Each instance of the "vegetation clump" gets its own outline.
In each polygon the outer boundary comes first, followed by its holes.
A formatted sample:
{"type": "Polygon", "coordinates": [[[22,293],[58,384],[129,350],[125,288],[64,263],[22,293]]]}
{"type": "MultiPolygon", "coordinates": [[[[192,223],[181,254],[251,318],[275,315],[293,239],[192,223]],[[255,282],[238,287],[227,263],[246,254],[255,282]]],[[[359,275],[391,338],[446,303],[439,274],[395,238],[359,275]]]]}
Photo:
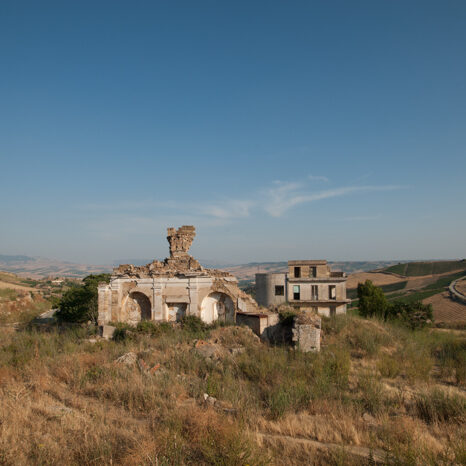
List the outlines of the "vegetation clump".
{"type": "Polygon", "coordinates": [[[64,293],[58,304],[59,310],[56,314],[57,318],[61,321],[77,323],[81,323],[90,321],[97,324],[98,310],[98,293],[97,288],[99,283],[103,282],[108,283],[110,280],[110,274],[105,274],[93,275],[91,274],[83,279],[82,285],[75,285],[64,293]]]}
{"type": "Polygon", "coordinates": [[[359,304],[359,314],[364,317],[376,317],[385,320],[396,320],[412,329],[422,328],[432,323],[433,319],[433,310],[430,304],[424,304],[420,301],[406,302],[399,301],[389,302],[380,287],[375,286],[369,279],[364,283],[359,283],[357,289],[359,304]]]}

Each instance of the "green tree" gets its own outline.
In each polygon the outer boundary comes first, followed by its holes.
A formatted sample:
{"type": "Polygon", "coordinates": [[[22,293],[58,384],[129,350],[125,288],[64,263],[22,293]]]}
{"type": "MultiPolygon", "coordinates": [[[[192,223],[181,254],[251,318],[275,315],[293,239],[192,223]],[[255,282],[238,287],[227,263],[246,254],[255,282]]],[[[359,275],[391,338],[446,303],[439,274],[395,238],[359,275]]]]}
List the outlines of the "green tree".
{"type": "Polygon", "coordinates": [[[366,317],[378,316],[385,319],[389,308],[389,304],[381,288],[374,285],[371,280],[366,280],[365,283],[359,283],[357,290],[359,302],[359,312],[361,316],[366,317]]]}
{"type": "Polygon", "coordinates": [[[103,274],[93,275],[91,274],[83,279],[83,284],[75,286],[65,292],[59,302],[59,310],[56,315],[58,319],[63,321],[80,323],[89,321],[97,323],[98,311],[98,293],[97,288],[99,283],[103,282],[108,283],[110,280],[110,274],[103,274]]]}

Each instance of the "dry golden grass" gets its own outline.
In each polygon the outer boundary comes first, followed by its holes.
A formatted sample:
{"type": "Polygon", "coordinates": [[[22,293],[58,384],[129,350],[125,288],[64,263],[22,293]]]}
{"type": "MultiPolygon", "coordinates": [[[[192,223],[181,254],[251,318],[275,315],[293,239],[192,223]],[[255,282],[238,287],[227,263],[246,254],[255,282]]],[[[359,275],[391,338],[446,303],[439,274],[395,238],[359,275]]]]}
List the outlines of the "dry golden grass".
{"type": "Polygon", "coordinates": [[[270,347],[259,342],[248,329],[229,327],[198,331],[164,328],[153,335],[138,333],[120,342],[108,341],[90,343],[85,329],[45,332],[0,330],[0,464],[15,465],[44,464],[70,465],[111,464],[135,465],[208,464],[367,464],[382,457],[396,464],[461,464],[464,433],[463,384],[460,373],[463,344],[457,337],[424,331],[416,332],[350,317],[324,321],[325,346],[320,354],[300,354],[283,347],[270,347]],[[158,367],[153,372],[141,370],[138,364],[126,365],[115,361],[122,355],[131,351],[149,368],[158,367]],[[199,351],[196,342],[200,338],[221,348],[210,357],[199,351]],[[204,402],[204,392],[216,398],[216,403],[204,402]],[[396,362],[396,369],[385,366],[392,360],[396,362]],[[439,395],[433,388],[444,391],[446,395],[439,395]]]}

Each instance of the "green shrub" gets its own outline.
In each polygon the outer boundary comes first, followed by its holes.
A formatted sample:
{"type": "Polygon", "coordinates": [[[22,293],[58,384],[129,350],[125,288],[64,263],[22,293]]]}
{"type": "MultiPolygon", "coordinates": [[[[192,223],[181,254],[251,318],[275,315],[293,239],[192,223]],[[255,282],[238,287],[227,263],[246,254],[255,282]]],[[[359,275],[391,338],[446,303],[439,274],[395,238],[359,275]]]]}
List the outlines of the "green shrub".
{"type": "Polygon", "coordinates": [[[386,315],[386,319],[396,319],[403,323],[412,330],[425,327],[432,322],[433,314],[432,306],[429,304],[426,305],[419,301],[409,303],[405,303],[400,301],[396,301],[388,306],[386,315]]]}
{"type": "Polygon", "coordinates": [[[206,323],[202,321],[199,317],[193,315],[189,315],[183,317],[180,322],[181,322],[182,329],[194,335],[198,335],[200,339],[203,338],[204,334],[208,327],[206,323]]]}
{"type": "Polygon", "coordinates": [[[457,395],[450,395],[439,389],[434,389],[419,395],[415,399],[415,409],[417,416],[426,422],[426,423],[431,424],[439,422],[456,422],[460,424],[465,422],[466,408],[466,399],[457,395]]]}
{"type": "Polygon", "coordinates": [[[119,322],[114,324],[112,324],[116,327],[112,338],[114,341],[119,342],[125,341],[131,338],[134,334],[134,327],[133,327],[128,324],[119,322]]]}
{"type": "Polygon", "coordinates": [[[83,285],[74,286],[64,293],[59,302],[59,310],[56,314],[57,318],[62,321],[80,323],[89,321],[97,323],[98,311],[98,294],[97,287],[100,282],[104,282],[108,283],[110,280],[110,274],[105,274],[93,275],[91,274],[83,279],[83,285]]]}

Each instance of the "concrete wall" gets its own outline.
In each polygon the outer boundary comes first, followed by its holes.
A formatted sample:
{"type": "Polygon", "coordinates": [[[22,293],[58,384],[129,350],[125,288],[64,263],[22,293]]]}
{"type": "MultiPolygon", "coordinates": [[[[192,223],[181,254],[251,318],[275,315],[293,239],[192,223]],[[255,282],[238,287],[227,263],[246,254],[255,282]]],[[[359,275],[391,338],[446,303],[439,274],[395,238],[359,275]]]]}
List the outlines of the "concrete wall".
{"type": "Polygon", "coordinates": [[[280,327],[278,314],[274,313],[261,313],[251,314],[239,312],[236,315],[236,323],[239,325],[244,325],[250,327],[257,336],[266,341],[274,341],[278,333],[282,331],[280,327]]]}
{"type": "Polygon", "coordinates": [[[266,307],[279,305],[286,302],[287,287],[286,282],[286,273],[258,273],[256,276],[256,300],[259,305],[266,307]],[[275,286],[284,286],[284,295],[280,296],[275,295],[275,286]]]}
{"type": "Polygon", "coordinates": [[[336,301],[345,300],[346,298],[346,282],[341,282],[333,281],[329,280],[324,282],[298,281],[293,281],[288,283],[288,289],[287,298],[289,302],[294,301],[294,286],[300,286],[300,301],[312,301],[312,286],[318,286],[318,301],[325,300],[330,300],[329,292],[330,292],[329,286],[331,285],[335,286],[336,296],[336,301]]]}

